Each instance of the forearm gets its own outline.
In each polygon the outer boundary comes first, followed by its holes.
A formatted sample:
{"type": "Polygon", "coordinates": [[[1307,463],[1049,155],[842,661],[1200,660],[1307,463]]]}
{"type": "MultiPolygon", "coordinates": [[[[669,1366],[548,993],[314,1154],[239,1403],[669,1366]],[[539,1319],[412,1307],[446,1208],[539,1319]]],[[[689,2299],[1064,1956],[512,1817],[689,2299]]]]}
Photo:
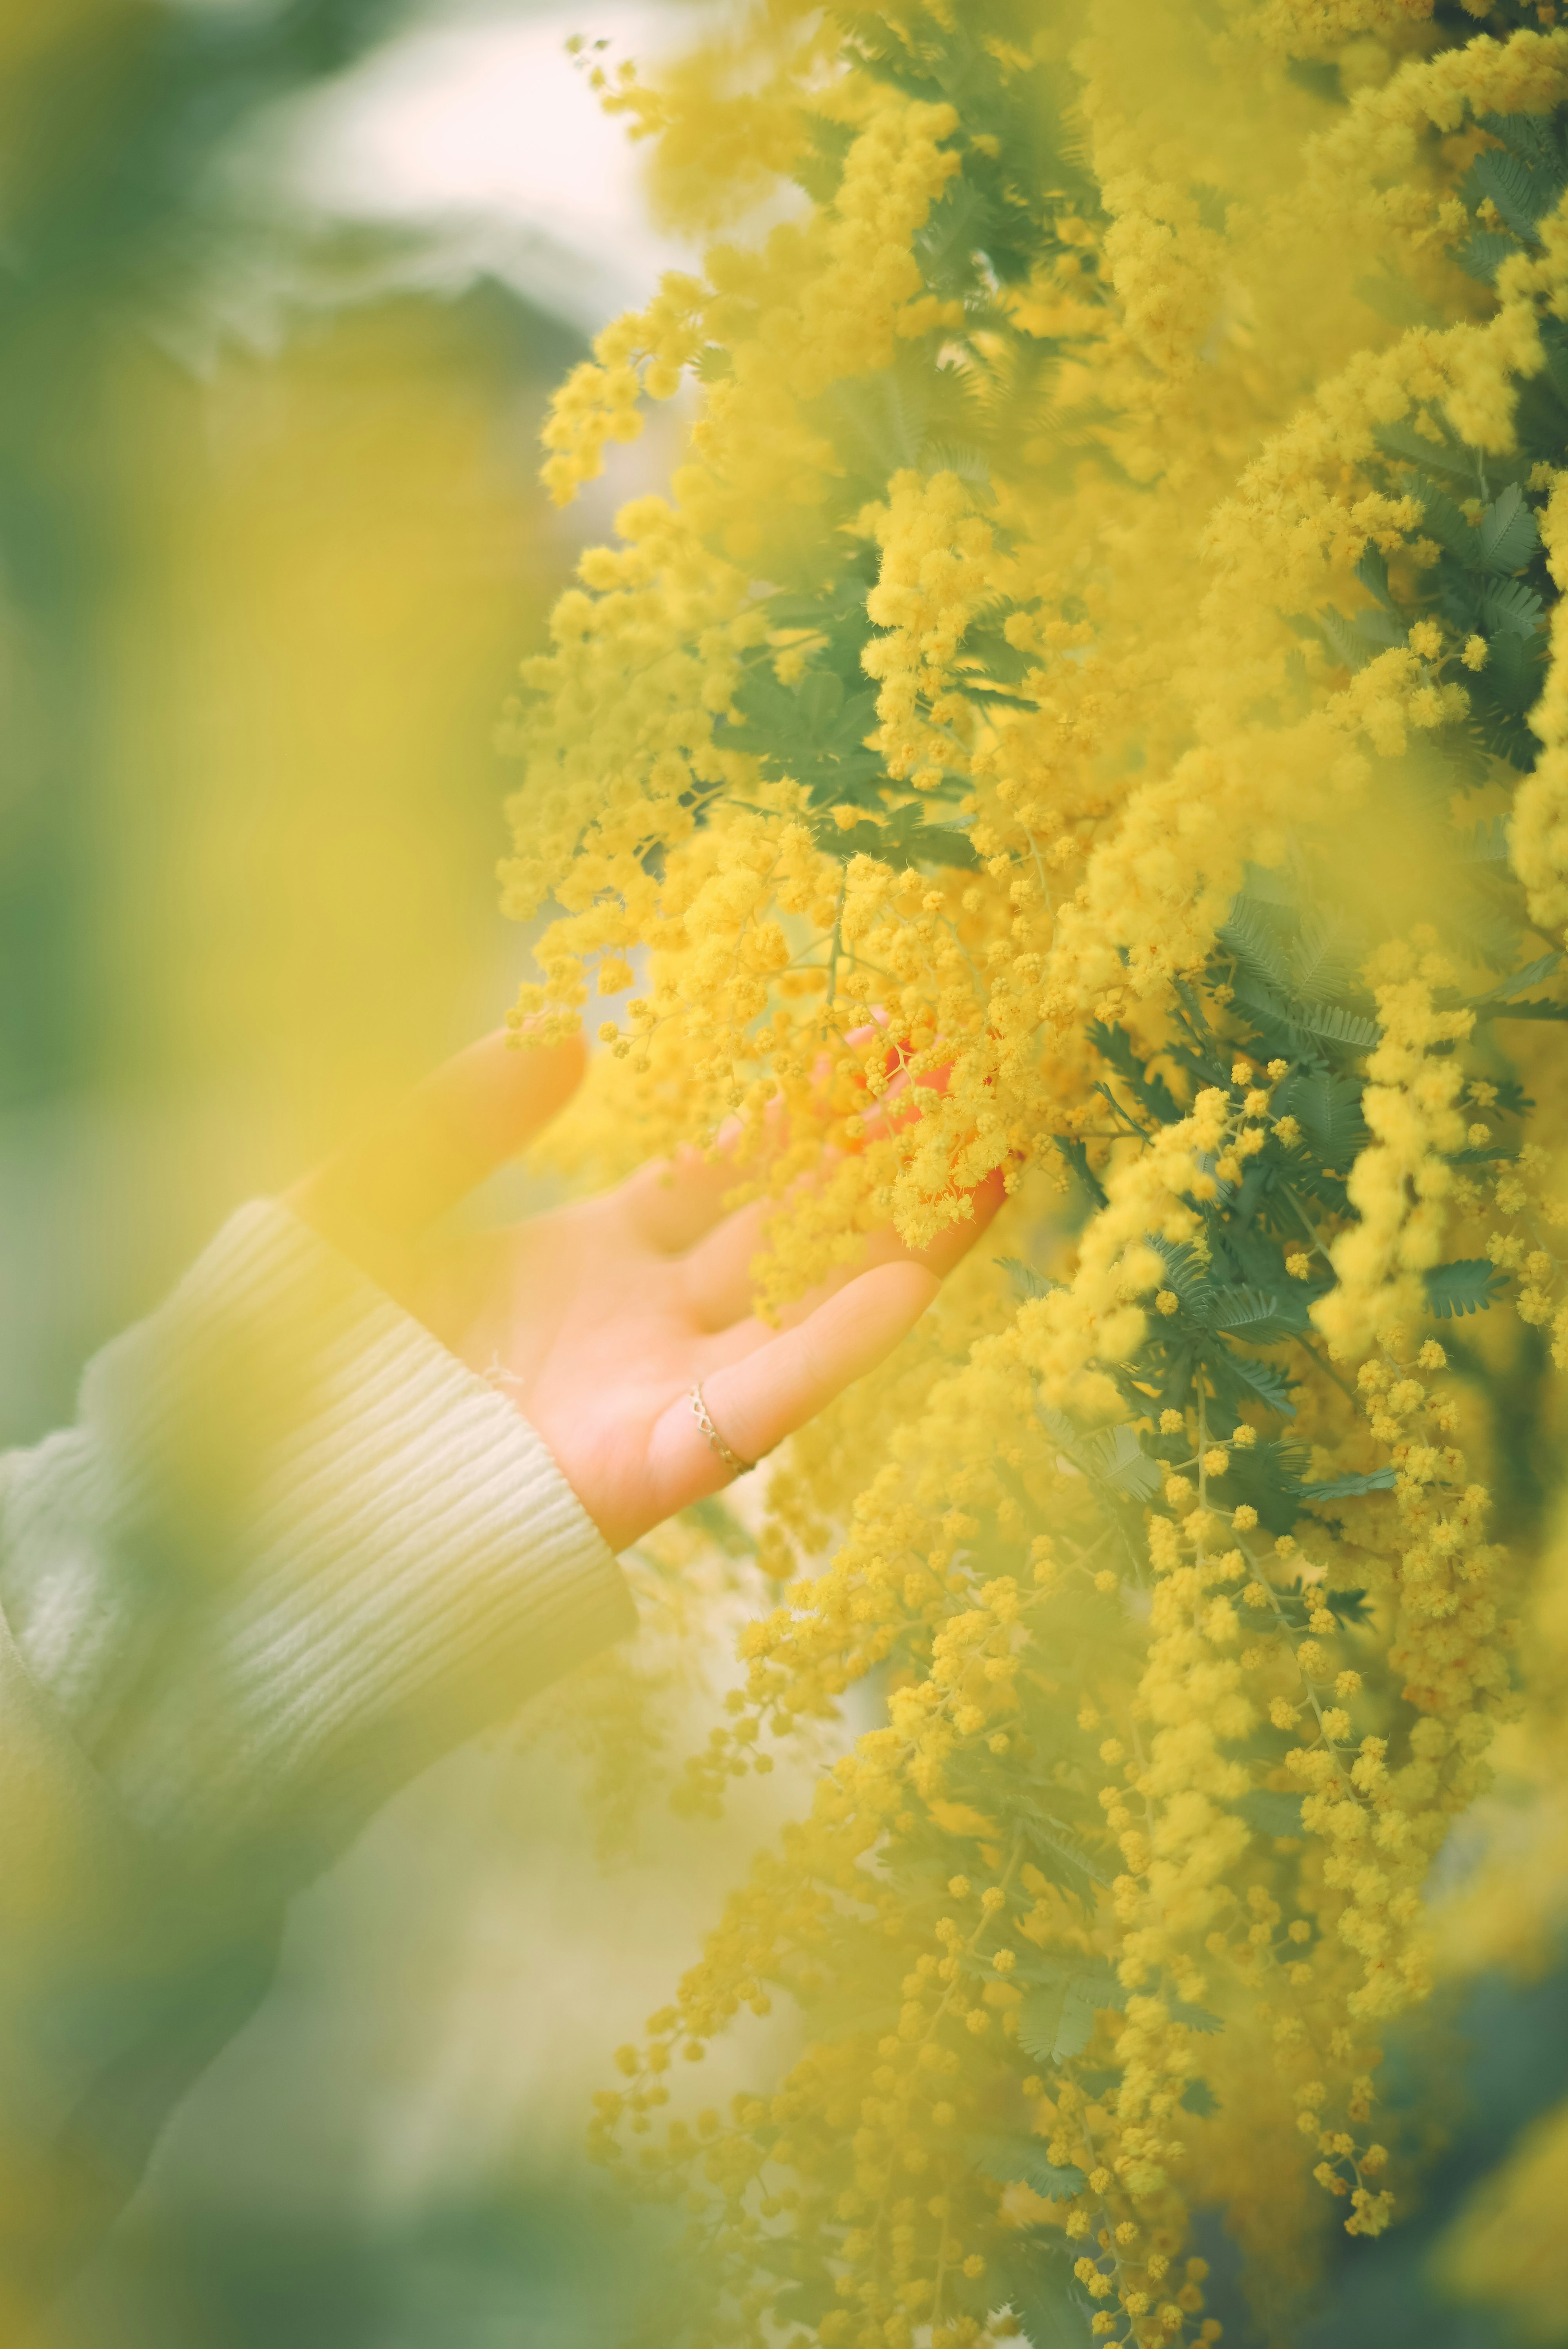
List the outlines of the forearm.
{"type": "MultiPolygon", "coordinates": [[[[632,1624],[632,1607],[614,1560],[538,1438],[511,1408],[284,1209],[242,1210],[159,1313],[107,1349],[88,1372],[77,1427],[5,1463],[0,1495],[0,1605],[10,1630],[0,1669],[0,1793],[8,1851],[33,1855],[0,1891],[0,1944],[7,1950],[0,2082],[15,2166],[106,2168],[108,2200],[128,2187],[160,2111],[258,1996],[282,1904],[406,1777],[632,1624]]],[[[56,2204],[95,2200],[57,2180],[56,2204]]]]}

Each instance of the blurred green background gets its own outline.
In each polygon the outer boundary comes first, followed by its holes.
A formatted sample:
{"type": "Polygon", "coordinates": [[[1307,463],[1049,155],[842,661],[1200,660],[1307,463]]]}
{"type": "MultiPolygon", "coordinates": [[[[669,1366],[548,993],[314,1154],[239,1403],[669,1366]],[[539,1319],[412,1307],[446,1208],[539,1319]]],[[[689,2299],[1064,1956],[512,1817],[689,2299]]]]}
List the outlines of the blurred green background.
{"type": "MultiPolygon", "coordinates": [[[[528,951],[494,909],[503,776],[489,748],[493,719],[556,591],[621,499],[662,476],[667,440],[616,450],[603,488],[562,517],[537,491],[537,431],[548,390],[602,322],[674,258],[639,211],[635,171],[563,54],[575,30],[646,53],[692,15],[620,0],[576,15],[518,0],[0,0],[0,1444],[31,1440],[68,1415],[82,1361],[158,1296],[237,1201],[286,1181],[389,1092],[500,1016],[528,951]]],[[[590,2093],[676,1979],[767,1822],[801,1801],[800,1777],[781,1772],[722,1829],[682,1827],[655,1804],[634,1855],[601,1868],[576,1770],[550,1747],[510,1740],[457,1755],[392,1805],[353,1854],[298,1904],[275,1990],[176,2116],[138,2200],[70,2301],[64,2349],[593,2349],[670,2338],[660,2229],[612,2218],[579,2151],[590,2093]]],[[[1379,2246],[1339,2246],[1327,2299],[1295,2349],[1499,2349],[1508,2331],[1435,2292],[1426,2264],[1449,2215],[1568,2082],[1568,1974],[1480,1984],[1459,2020],[1470,2054],[1423,2215],[1379,2246]]],[[[1228,2341],[1261,2343],[1219,2228],[1204,2236],[1228,2341]]],[[[751,2033],[708,2094],[769,2072],[766,2033],[751,2033]]],[[[705,1735],[706,1703],[671,1698],[673,1746],[705,1735]]]]}
{"type": "MultiPolygon", "coordinates": [[[[8,1340],[0,1391],[0,1442],[35,1435],[67,1410],[83,1355],[154,1296],[231,1204],[304,1165],[375,1099],[500,1018],[527,955],[493,907],[502,781],[489,737],[512,674],[583,543],[658,460],[653,446],[627,452],[603,496],[562,519],[536,489],[537,430],[548,389],[641,276],[634,212],[619,280],[608,265],[603,120],[562,50],[576,16],[511,4],[486,11],[366,0],[3,0],[0,12],[0,939],[1,1247],[8,1340]],[[450,186],[452,154],[471,115],[488,116],[492,181],[450,186]],[[567,228],[581,193],[576,252],[527,216],[553,199],[567,228]],[[530,143],[556,117],[562,130],[530,172],[530,143]]],[[[634,36],[651,11],[608,12],[634,36]]],[[[634,207],[631,169],[611,196],[634,207]]]]}
{"type": "MultiPolygon", "coordinates": [[[[635,174],[563,53],[575,16],[517,5],[478,10],[369,0],[0,0],[0,1444],[31,1440],[68,1416],[85,1358],[156,1298],[234,1205],[304,1168],[382,1096],[500,1018],[522,972],[528,942],[494,911],[504,772],[489,746],[501,701],[581,544],[663,461],[658,443],[622,452],[603,495],[561,518],[537,491],[538,429],[549,388],[662,257],[635,213],[635,174]]],[[[610,2221],[580,2151],[590,2093],[691,1957],[760,1820],[717,1836],[655,1816],[640,1855],[602,1870],[574,1773],[512,1743],[457,1756],[392,1806],[351,1857],[298,1904],[276,1989],[175,2119],[142,2194],[71,2300],[66,2339],[89,2349],[485,2349],[493,2343],[608,2347],[659,2284],[657,2232],[610,2221]]],[[[621,6],[608,26],[635,40],[653,16],[621,6]]]]}

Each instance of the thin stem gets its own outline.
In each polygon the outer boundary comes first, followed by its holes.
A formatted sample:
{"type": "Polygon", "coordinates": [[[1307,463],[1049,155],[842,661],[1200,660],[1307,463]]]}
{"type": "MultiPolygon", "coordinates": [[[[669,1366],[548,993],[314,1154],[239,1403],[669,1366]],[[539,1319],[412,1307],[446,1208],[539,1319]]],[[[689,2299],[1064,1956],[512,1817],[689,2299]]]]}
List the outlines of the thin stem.
{"type": "Polygon", "coordinates": [[[1326,1263],[1331,1263],[1329,1249],[1290,1186],[1286,1185],[1280,1185],[1280,1193],[1295,1212],[1316,1251],[1322,1256],[1326,1263]]]}

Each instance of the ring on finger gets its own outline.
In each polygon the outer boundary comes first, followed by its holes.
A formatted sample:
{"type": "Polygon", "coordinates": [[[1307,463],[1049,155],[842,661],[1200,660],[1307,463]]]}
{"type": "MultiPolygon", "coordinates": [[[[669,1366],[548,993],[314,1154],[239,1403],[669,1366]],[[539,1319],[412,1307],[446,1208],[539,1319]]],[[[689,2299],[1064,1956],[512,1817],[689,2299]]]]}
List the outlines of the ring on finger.
{"type": "Polygon", "coordinates": [[[717,1429],[709,1413],[699,1381],[690,1391],[689,1401],[693,1414],[710,1447],[734,1476],[748,1473],[758,1464],[741,1458],[730,1446],[717,1429]]]}

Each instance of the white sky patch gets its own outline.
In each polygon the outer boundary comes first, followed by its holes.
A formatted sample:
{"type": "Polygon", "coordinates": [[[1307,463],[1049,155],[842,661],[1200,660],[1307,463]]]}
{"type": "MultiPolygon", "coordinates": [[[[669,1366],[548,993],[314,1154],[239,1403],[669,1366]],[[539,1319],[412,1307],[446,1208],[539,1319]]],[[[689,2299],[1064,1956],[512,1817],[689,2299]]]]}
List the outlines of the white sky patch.
{"type": "Polygon", "coordinates": [[[447,14],[390,42],[339,79],[291,108],[275,161],[294,200],[328,216],[406,223],[440,231],[444,243],[590,333],[628,305],[642,305],[664,269],[693,266],[697,250],[662,234],[650,222],[642,183],[642,158],[622,119],[606,117],[564,47],[572,34],[609,38],[608,60],[653,58],[694,37],[696,10],[622,0],[600,6],[523,13],[447,14]]]}

